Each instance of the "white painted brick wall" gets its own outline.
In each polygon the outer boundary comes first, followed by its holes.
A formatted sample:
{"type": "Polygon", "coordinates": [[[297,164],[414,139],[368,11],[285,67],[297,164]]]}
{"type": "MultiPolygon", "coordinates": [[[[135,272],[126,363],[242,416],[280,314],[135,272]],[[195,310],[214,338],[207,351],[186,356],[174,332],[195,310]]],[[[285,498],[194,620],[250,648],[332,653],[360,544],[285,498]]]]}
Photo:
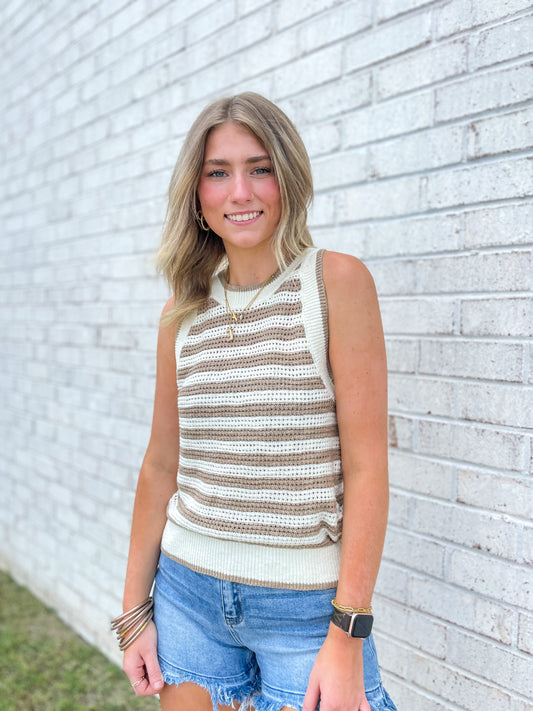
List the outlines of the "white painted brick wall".
{"type": "Polygon", "coordinates": [[[533,600],[533,347],[533,168],[532,6],[528,0],[222,0],[122,0],[37,3],[9,0],[0,11],[2,130],[0,134],[2,363],[0,562],[115,660],[119,658],[107,624],[120,605],[135,481],[149,433],[154,385],[157,320],[167,290],[154,274],[150,258],[158,242],[171,170],[186,130],[200,109],[214,97],[247,89],[260,91],[279,103],[297,123],[311,155],[317,192],[310,218],[316,243],[358,255],[371,267],[380,295],[389,356],[391,501],[389,531],[375,598],[378,644],[385,680],[401,711],[532,710],[533,600]]]}

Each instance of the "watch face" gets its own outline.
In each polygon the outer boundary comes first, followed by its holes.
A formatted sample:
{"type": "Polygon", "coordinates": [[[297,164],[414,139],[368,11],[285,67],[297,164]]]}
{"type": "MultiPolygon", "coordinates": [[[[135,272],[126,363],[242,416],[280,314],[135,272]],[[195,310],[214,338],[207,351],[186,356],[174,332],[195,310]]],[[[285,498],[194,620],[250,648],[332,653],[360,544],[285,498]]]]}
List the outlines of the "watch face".
{"type": "Polygon", "coordinates": [[[355,616],[355,618],[352,630],[352,637],[365,638],[369,636],[371,632],[373,623],[373,615],[359,614],[355,616]]]}

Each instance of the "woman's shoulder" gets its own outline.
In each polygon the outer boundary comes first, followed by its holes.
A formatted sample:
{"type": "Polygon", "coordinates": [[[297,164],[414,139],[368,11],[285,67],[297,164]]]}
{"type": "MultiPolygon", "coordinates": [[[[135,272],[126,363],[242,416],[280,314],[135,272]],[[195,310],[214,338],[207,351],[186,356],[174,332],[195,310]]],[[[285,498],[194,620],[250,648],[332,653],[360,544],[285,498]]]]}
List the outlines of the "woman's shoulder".
{"type": "Polygon", "coordinates": [[[323,250],[323,276],[324,282],[328,295],[337,295],[341,298],[347,294],[371,292],[375,291],[374,281],[369,270],[360,259],[348,254],[326,250],[323,250]]]}

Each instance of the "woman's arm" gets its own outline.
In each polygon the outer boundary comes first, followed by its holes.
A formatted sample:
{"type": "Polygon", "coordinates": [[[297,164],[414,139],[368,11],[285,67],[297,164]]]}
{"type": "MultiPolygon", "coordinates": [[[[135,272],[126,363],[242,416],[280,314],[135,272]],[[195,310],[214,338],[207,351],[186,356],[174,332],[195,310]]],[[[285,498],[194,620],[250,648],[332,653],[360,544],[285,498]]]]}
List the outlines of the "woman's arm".
{"type": "MultiPolygon", "coordinates": [[[[387,373],[384,341],[377,297],[371,274],[358,259],[338,253],[324,252],[323,271],[328,303],[329,329],[329,356],[334,379],[344,484],[343,533],[337,599],[342,605],[358,608],[370,605],[381,558],[388,512],[387,427],[387,373]]],[[[304,711],[314,710],[320,694],[321,710],[340,709],[370,711],[364,694],[362,656],[362,640],[349,638],[337,627],[330,625],[328,636],[317,658],[310,681],[304,711]]]]}
{"type": "MultiPolygon", "coordinates": [[[[157,349],[157,368],[153,418],[150,440],[141,468],[137,486],[133,516],[128,562],[123,600],[123,611],[130,610],[144,600],[150,593],[158,563],[161,539],[166,520],[166,509],[169,499],[176,491],[176,474],[178,466],[178,446],[179,438],[177,400],[176,367],[174,347],[175,339],[175,327],[160,328],[157,349]]],[[[137,695],[154,694],[162,688],[163,682],[157,659],[155,626],[151,622],[136,641],[125,650],[123,667],[132,683],[146,676],[135,688],[137,695]]],[[[172,299],[166,303],[163,313],[167,312],[172,306],[172,299]]]]}

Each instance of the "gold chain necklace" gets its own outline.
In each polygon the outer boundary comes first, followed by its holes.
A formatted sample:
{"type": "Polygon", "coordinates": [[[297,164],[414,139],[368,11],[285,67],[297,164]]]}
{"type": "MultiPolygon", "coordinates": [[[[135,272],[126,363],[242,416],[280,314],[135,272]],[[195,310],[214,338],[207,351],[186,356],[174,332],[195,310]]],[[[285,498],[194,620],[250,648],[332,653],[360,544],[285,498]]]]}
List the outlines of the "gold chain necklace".
{"type": "Polygon", "coordinates": [[[230,342],[234,340],[234,329],[237,323],[241,321],[245,312],[249,309],[263,291],[274,279],[278,272],[278,268],[261,286],[248,303],[240,312],[237,313],[230,307],[227,290],[227,280],[225,276],[224,281],[224,290],[227,318],[228,318],[227,335],[226,341],[230,342]]]}

